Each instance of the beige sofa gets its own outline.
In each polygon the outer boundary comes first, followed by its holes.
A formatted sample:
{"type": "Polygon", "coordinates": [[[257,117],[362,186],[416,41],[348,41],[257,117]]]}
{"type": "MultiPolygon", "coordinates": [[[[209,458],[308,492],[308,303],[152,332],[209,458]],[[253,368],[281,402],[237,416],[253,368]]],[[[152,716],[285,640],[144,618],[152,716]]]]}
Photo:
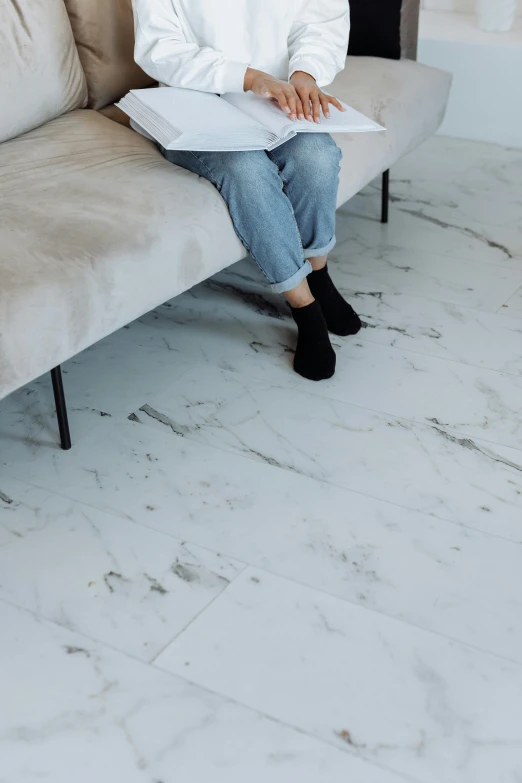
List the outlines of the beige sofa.
{"type": "MultiPolygon", "coordinates": [[[[59,413],[66,412],[61,404],[59,364],[150,310],[243,257],[246,252],[234,232],[224,201],[210,184],[165,162],[153,144],[126,127],[112,104],[130,89],[151,84],[134,63],[131,0],[2,0],[0,12],[0,399],[53,368],[59,413]]],[[[386,126],[387,134],[342,135],[337,140],[344,152],[339,199],[340,205],[436,131],[444,116],[451,80],[450,75],[406,59],[396,61],[367,57],[350,58],[331,91],[386,126]]],[[[408,0],[410,15],[403,20],[403,33],[412,51],[415,40],[416,1],[408,0]]],[[[63,446],[69,446],[64,418],[60,420],[63,446]]]]}

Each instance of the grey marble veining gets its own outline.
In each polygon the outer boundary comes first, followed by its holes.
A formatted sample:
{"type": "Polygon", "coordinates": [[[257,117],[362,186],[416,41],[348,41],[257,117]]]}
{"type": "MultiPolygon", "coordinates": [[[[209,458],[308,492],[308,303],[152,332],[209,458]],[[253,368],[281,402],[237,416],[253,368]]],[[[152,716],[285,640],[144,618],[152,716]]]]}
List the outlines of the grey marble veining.
{"type": "MultiPolygon", "coordinates": [[[[520,186],[522,175],[520,150],[510,150],[479,143],[470,143],[463,155],[462,148],[448,139],[435,138],[427,145],[422,154],[405,157],[392,171],[391,197],[395,214],[410,221],[414,236],[404,235],[400,244],[408,243],[425,230],[425,241],[433,239],[438,249],[447,248],[458,255],[470,253],[470,258],[487,263],[517,265],[522,257],[522,238],[520,230],[520,216],[522,209],[522,192],[520,186]]],[[[360,214],[372,214],[372,188],[370,187],[346,207],[360,214]]]]}
{"type": "Polygon", "coordinates": [[[483,367],[515,375],[522,375],[522,318],[505,316],[501,318],[496,314],[404,294],[368,293],[361,292],[351,298],[365,325],[364,339],[395,347],[440,357],[479,367],[483,367]]]}
{"type": "Polygon", "coordinates": [[[207,606],[245,568],[242,563],[173,537],[164,535],[96,509],[5,477],[0,482],[0,597],[39,614],[57,624],[103,642],[144,661],[151,660],[207,606]]]}
{"type": "MultiPolygon", "coordinates": [[[[339,367],[334,377],[321,385],[321,395],[422,423],[432,423],[449,431],[454,430],[463,435],[517,448],[522,448],[522,378],[398,348],[367,342],[364,332],[362,337],[346,342],[342,350],[338,352],[339,367]]],[[[311,391],[310,383],[304,380],[299,384],[298,389],[311,391]]]]}
{"type": "Polygon", "coordinates": [[[522,451],[453,432],[436,420],[426,425],[315,394],[314,385],[292,391],[208,367],[202,367],[187,374],[167,391],[152,399],[133,415],[133,420],[171,433],[173,437],[182,437],[238,454],[305,476],[357,491],[518,541],[522,541],[521,513],[522,503],[522,451]]]}
{"type": "Polygon", "coordinates": [[[379,247],[365,251],[361,254],[354,253],[349,240],[335,247],[331,263],[332,273],[341,290],[349,296],[353,293],[402,293],[492,312],[496,311],[522,283],[522,261],[517,267],[507,268],[499,266],[492,269],[489,265],[435,252],[432,246],[424,250],[379,247]]]}
{"type": "Polygon", "coordinates": [[[14,408],[20,408],[28,404],[28,402],[35,392],[33,388],[25,387],[14,392],[0,400],[0,414],[4,413],[14,408]]]}

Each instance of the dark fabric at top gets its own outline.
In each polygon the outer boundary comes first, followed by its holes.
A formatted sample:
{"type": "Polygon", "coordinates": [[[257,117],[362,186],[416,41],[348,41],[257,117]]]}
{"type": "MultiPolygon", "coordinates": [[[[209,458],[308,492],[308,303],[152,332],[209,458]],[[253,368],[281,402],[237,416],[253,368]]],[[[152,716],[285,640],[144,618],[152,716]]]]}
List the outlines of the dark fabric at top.
{"type": "Polygon", "coordinates": [[[393,59],[401,59],[401,0],[351,0],[351,30],[349,50],[349,54],[361,56],[375,56],[393,59]]]}

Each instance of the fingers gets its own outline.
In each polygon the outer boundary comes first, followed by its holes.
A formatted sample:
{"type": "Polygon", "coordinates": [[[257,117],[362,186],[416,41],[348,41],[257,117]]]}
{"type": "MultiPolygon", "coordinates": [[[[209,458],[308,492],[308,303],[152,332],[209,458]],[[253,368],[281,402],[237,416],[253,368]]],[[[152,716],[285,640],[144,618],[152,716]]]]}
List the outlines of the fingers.
{"type": "Polygon", "coordinates": [[[321,112],[325,117],[329,118],[329,102],[328,97],[320,90],[317,88],[304,87],[296,91],[303,107],[304,119],[318,123],[321,121],[321,112]]]}
{"type": "Polygon", "coordinates": [[[338,109],[343,112],[347,111],[346,110],[342,104],[337,99],[332,96],[327,96],[328,100],[328,102],[334,106],[338,109]]]}
{"type": "Polygon", "coordinates": [[[303,104],[300,97],[296,91],[296,108],[297,116],[299,120],[303,120],[305,117],[303,104]]]}
{"type": "Polygon", "coordinates": [[[272,91],[272,97],[278,102],[280,106],[289,116],[291,120],[302,119],[304,116],[302,102],[295,89],[292,85],[283,84],[275,90],[272,91]]]}
{"type": "Polygon", "coordinates": [[[319,98],[322,110],[325,117],[326,118],[330,118],[329,103],[328,98],[323,92],[319,93],[319,98]]]}
{"type": "Polygon", "coordinates": [[[296,95],[294,90],[294,93],[287,94],[287,101],[291,111],[290,116],[291,119],[294,120],[297,118],[297,110],[296,95]]]}
{"type": "Polygon", "coordinates": [[[293,85],[281,82],[267,84],[261,94],[275,102],[288,115],[291,120],[301,119],[321,123],[321,113],[325,118],[330,118],[330,104],[342,111],[346,111],[337,99],[324,93],[317,87],[304,86],[296,89],[293,85]]]}
{"type": "Polygon", "coordinates": [[[308,121],[313,121],[313,118],[311,110],[310,91],[303,88],[298,90],[298,94],[301,104],[303,112],[304,118],[308,121]]]}
{"type": "Polygon", "coordinates": [[[317,122],[321,122],[321,112],[325,118],[330,118],[330,105],[334,106],[342,112],[346,111],[342,104],[334,97],[326,94],[319,90],[302,88],[298,93],[300,99],[304,110],[305,119],[317,122]]]}
{"type": "Polygon", "coordinates": [[[319,96],[319,91],[313,91],[310,96],[312,105],[312,113],[314,122],[320,123],[321,119],[321,104],[319,96]]]}
{"type": "Polygon", "coordinates": [[[278,88],[272,92],[273,97],[275,97],[283,111],[288,114],[291,114],[291,110],[288,102],[286,94],[282,88],[278,88]]]}

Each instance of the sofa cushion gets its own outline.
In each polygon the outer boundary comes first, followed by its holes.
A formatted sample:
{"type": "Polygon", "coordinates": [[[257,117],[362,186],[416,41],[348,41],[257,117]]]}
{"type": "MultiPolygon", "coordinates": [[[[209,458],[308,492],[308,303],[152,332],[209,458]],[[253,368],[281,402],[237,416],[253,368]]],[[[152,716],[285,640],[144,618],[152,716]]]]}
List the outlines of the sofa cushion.
{"type": "Polygon", "coordinates": [[[348,57],[346,69],[335,80],[329,88],[330,92],[386,127],[386,133],[338,134],[334,138],[344,153],[338,203],[343,203],[408,152],[412,150],[435,132],[443,120],[449,96],[452,78],[449,73],[408,60],[388,60],[370,57],[348,57]]]}
{"type": "MultiPolygon", "coordinates": [[[[149,310],[246,255],[234,232],[225,203],[212,184],[166,162],[151,142],[94,111],[81,109],[0,147],[0,202],[3,210],[0,225],[0,398],[26,383],[149,310]]],[[[346,71],[337,78],[333,91],[388,126],[388,134],[357,134],[337,136],[344,153],[338,203],[342,203],[406,152],[432,133],[443,116],[449,85],[448,75],[412,62],[350,57],[346,71]]]]}
{"type": "Polygon", "coordinates": [[[0,145],[0,203],[3,209],[0,224],[0,398],[175,295],[242,257],[245,253],[233,230],[226,206],[213,186],[165,161],[153,144],[130,130],[90,110],[79,109],[19,138],[0,145]]]}
{"type": "Polygon", "coordinates": [[[0,142],[15,137],[71,110],[86,104],[86,86],[65,8],[62,0],[1,0],[0,10],[0,142]]]}
{"type": "Polygon", "coordinates": [[[87,79],[89,98],[88,104],[91,108],[100,109],[120,99],[130,90],[150,86],[154,81],[142,71],[134,61],[134,26],[131,0],[65,0],[80,57],[87,79]]]}

